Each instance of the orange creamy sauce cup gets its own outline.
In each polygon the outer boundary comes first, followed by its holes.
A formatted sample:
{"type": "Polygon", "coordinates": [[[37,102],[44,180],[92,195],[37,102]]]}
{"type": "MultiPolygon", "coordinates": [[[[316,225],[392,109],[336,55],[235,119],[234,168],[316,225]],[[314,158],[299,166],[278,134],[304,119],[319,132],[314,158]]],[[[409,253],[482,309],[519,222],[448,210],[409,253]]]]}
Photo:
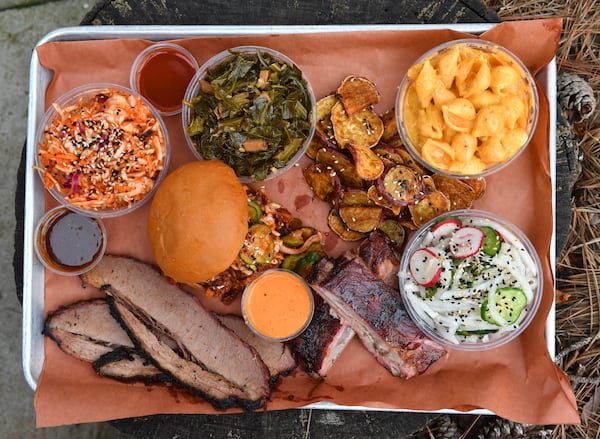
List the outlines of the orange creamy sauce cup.
{"type": "Polygon", "coordinates": [[[264,272],[247,286],[242,297],[242,313],[247,324],[254,332],[263,337],[280,341],[286,341],[299,335],[309,324],[314,312],[314,303],[312,294],[309,287],[301,277],[291,271],[279,269],[272,269],[264,272]]]}

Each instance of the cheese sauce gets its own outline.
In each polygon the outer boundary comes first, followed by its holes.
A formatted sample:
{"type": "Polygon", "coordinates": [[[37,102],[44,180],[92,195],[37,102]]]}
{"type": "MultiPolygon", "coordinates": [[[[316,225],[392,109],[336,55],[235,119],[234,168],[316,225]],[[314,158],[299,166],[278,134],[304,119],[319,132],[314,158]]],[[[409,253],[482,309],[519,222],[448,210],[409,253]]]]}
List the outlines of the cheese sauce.
{"type": "Polygon", "coordinates": [[[282,340],[287,340],[297,336],[307,327],[313,315],[314,307],[312,293],[302,278],[294,273],[284,270],[277,269],[267,271],[250,283],[244,293],[242,300],[242,310],[247,324],[256,332],[264,337],[282,340]]]}

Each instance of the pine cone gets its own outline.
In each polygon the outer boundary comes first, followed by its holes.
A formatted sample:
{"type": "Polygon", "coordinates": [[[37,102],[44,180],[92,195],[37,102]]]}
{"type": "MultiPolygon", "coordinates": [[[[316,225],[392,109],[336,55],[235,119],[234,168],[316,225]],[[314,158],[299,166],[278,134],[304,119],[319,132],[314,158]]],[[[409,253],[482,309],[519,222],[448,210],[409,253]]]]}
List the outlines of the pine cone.
{"type": "Polygon", "coordinates": [[[443,415],[431,422],[427,429],[431,436],[436,439],[457,439],[461,437],[462,432],[455,421],[454,418],[448,415],[443,415]]]}
{"type": "Polygon", "coordinates": [[[592,87],[584,79],[577,75],[568,73],[562,73],[558,75],[557,84],[557,98],[560,105],[565,113],[566,118],[572,123],[580,123],[591,116],[596,107],[596,101],[592,87]]]}
{"type": "Polygon", "coordinates": [[[535,430],[537,428],[532,425],[521,424],[508,420],[497,417],[492,417],[478,430],[476,438],[479,439],[524,439],[533,437],[529,433],[535,430]]]}

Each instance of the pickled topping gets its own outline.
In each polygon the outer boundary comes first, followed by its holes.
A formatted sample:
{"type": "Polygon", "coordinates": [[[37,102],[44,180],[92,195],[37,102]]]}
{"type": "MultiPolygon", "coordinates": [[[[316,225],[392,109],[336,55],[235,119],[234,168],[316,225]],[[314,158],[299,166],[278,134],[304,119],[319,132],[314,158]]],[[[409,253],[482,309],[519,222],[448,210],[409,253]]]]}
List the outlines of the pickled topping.
{"type": "Polygon", "coordinates": [[[475,217],[462,217],[453,216],[442,219],[424,234],[418,248],[410,255],[408,273],[399,275],[405,277],[403,288],[417,316],[442,337],[454,343],[474,343],[493,340],[501,334],[518,328],[534,298],[534,292],[538,285],[538,273],[533,257],[529,254],[521,240],[506,228],[493,221],[475,217]]]}

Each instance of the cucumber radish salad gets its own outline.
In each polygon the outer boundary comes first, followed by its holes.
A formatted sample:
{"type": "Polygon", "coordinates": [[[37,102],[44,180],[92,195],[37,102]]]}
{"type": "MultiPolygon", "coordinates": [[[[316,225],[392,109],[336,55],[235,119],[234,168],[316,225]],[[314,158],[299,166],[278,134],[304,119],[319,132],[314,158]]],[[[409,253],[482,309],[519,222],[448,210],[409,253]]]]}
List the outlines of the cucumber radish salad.
{"type": "Polygon", "coordinates": [[[432,337],[468,349],[469,345],[491,344],[490,348],[503,343],[508,336],[516,336],[532,318],[538,305],[541,292],[541,277],[539,259],[528,239],[500,218],[487,213],[470,210],[457,212],[433,220],[420,231],[405,252],[400,273],[401,289],[409,312],[416,321],[426,326],[424,330],[432,337]]]}

